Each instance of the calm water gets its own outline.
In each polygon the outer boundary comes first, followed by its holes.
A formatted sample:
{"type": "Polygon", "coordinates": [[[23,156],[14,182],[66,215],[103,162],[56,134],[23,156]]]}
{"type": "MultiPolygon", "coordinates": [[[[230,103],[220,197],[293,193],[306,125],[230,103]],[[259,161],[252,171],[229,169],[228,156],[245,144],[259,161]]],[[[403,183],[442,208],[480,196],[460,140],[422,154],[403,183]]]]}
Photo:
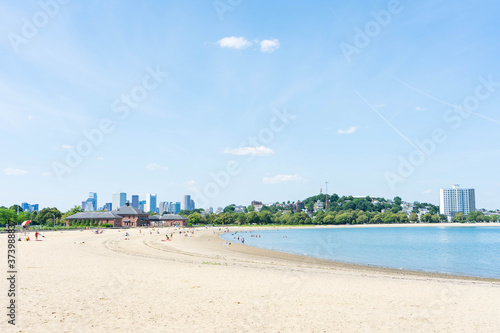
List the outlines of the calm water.
{"type": "Polygon", "coordinates": [[[446,273],[481,277],[500,278],[500,227],[474,226],[454,227],[437,226],[435,227],[395,227],[373,228],[301,229],[271,230],[247,232],[229,233],[222,235],[225,240],[236,242],[236,236],[244,237],[246,245],[295,254],[317,257],[337,261],[401,269],[446,273]],[[259,238],[250,236],[253,234],[262,236],[259,238]]]}

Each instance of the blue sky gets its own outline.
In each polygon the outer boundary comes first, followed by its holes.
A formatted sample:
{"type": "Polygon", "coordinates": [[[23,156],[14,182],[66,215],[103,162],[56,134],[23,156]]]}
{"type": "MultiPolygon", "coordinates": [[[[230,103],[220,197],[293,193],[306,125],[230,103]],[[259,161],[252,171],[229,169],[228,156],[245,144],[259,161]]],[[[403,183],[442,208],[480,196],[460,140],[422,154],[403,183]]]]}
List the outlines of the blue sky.
{"type": "Polygon", "coordinates": [[[318,193],[328,180],[328,191],[344,195],[401,196],[403,200],[438,203],[438,189],[456,184],[476,189],[477,207],[500,208],[500,182],[497,165],[500,161],[500,102],[499,27],[500,5],[495,1],[372,1],[368,2],[316,1],[87,1],[83,2],[47,0],[0,4],[0,146],[3,153],[0,162],[0,204],[7,206],[24,201],[66,210],[85,199],[89,192],[98,192],[98,206],[111,201],[111,193],[120,191],[132,194],[158,193],[158,201],[181,201],[184,194],[192,194],[199,207],[222,206],[232,203],[248,205],[252,199],[267,202],[303,199],[318,193]],[[83,133],[95,133],[93,144],[83,133]]]}

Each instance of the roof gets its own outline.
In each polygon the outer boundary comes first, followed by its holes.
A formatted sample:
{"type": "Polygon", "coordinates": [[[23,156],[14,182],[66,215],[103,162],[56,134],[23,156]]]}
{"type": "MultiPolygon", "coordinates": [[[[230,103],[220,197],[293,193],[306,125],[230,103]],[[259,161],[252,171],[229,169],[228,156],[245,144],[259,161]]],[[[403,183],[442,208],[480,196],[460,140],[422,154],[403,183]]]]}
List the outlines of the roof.
{"type": "Polygon", "coordinates": [[[188,220],[187,218],[179,215],[173,214],[165,214],[161,216],[159,215],[157,215],[149,216],[149,219],[152,220],[163,220],[161,221],[168,220],[188,220]]]}
{"type": "Polygon", "coordinates": [[[108,219],[123,218],[113,212],[80,212],[73,215],[66,217],[66,219],[108,219]]]}
{"type": "Polygon", "coordinates": [[[118,208],[118,210],[113,210],[112,212],[118,215],[147,215],[147,213],[137,208],[130,206],[126,206],[128,205],[118,208]]]}

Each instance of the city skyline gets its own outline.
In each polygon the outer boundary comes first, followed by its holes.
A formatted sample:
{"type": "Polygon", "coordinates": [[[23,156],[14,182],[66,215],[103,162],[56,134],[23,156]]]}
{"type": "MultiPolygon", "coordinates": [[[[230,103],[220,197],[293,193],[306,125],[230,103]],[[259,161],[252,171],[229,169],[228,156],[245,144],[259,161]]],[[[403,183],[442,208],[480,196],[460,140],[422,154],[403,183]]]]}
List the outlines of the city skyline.
{"type": "Polygon", "coordinates": [[[120,3],[59,4],[55,15],[37,1],[0,3],[0,59],[4,65],[0,70],[0,144],[7,157],[0,162],[1,202],[5,205],[36,202],[42,207],[56,206],[66,210],[81,202],[90,188],[104,198],[126,187],[132,193],[157,193],[158,198],[181,198],[189,192],[198,207],[207,208],[252,201],[296,201],[314,194],[328,180],[329,192],[344,195],[369,195],[439,204],[439,189],[455,182],[476,189],[476,207],[496,210],[500,205],[500,181],[497,177],[499,129],[500,74],[497,14],[500,4],[494,1],[459,4],[443,1],[346,3],[341,1],[309,2],[277,0],[272,2],[246,1],[222,10],[210,2],[120,3]],[[48,17],[47,23],[34,22],[32,17],[48,17]],[[140,26],[140,32],[131,31],[130,26],[140,26]],[[140,152],[140,158],[131,157],[132,152],[140,152]]]}
{"type": "MultiPolygon", "coordinates": [[[[82,201],[81,208],[85,211],[93,211],[102,210],[111,211],[124,206],[128,203],[132,207],[137,208],[146,212],[155,212],[161,214],[164,212],[177,213],[181,210],[195,210],[195,201],[191,199],[191,195],[184,195],[182,202],[178,201],[160,201],[157,194],[148,193],[144,195],[134,194],[130,194],[131,200],[128,199],[128,195],[125,191],[111,194],[112,201],[118,198],[126,204],[117,207],[110,203],[106,203],[101,206],[97,206],[97,192],[90,192],[88,201],[82,201]],[[92,210],[84,205],[92,198],[95,200],[93,204],[96,209],[92,210]],[[148,200],[148,196],[150,196],[151,205],[157,204],[154,211],[148,208],[147,204],[148,200]],[[133,201],[137,201],[138,207],[133,206],[133,201]],[[185,206],[189,200],[189,207],[185,206]],[[145,200],[140,200],[141,197],[145,197],[145,200]]],[[[438,204],[436,204],[440,209],[440,213],[452,218],[458,212],[462,212],[467,216],[469,212],[486,209],[492,211],[498,211],[500,208],[491,208],[477,207],[475,203],[475,188],[462,188],[459,184],[455,184],[452,188],[440,188],[438,204]],[[452,202],[450,198],[454,198],[457,203],[452,202]],[[457,200],[459,196],[465,198],[457,200]]],[[[235,205],[240,208],[245,207],[249,205],[259,205],[259,206],[285,202],[295,202],[299,203],[306,198],[294,200],[274,200],[267,202],[257,201],[253,200],[249,203],[233,202],[227,205],[235,205]]],[[[38,204],[32,205],[23,202],[21,205],[24,211],[38,210],[38,204]]],[[[324,202],[317,202],[320,204],[314,206],[315,210],[324,208],[324,202]]],[[[213,206],[207,207],[197,207],[209,212],[213,212],[213,206]]],[[[355,198],[369,197],[374,198],[378,198],[372,195],[352,196],[355,198]]],[[[401,198],[404,204],[410,204],[411,208],[414,201],[409,201],[401,198]]],[[[412,209],[406,209],[403,206],[403,210],[409,215],[412,209]]],[[[324,193],[321,187],[319,193],[312,194],[308,197],[324,193]]],[[[222,211],[225,206],[219,206],[218,210],[222,211]]],[[[381,198],[392,200],[394,198],[385,198],[381,198]]],[[[425,203],[417,200],[416,202],[425,203]]],[[[352,195],[344,195],[348,197],[352,195]]],[[[432,202],[425,202],[432,204],[432,202]]],[[[78,205],[76,204],[70,208],[78,205]]]]}

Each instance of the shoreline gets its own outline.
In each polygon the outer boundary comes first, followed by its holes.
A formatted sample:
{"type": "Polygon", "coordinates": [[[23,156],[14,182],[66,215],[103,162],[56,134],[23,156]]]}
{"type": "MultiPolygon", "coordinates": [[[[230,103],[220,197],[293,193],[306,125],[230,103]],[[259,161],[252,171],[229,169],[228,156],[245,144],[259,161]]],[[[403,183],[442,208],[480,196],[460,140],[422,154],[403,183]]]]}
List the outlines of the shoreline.
{"type": "MultiPolygon", "coordinates": [[[[284,259],[295,261],[302,264],[307,263],[314,265],[320,265],[326,268],[335,269],[335,268],[348,269],[374,273],[393,274],[398,276],[411,277],[443,279],[484,282],[500,283],[500,278],[479,277],[475,276],[446,273],[423,271],[407,269],[400,269],[380,266],[367,264],[360,264],[333,260],[273,250],[232,242],[232,246],[249,248],[251,253],[266,257],[284,259]]],[[[217,233],[218,237],[221,241],[227,241],[219,236],[224,234],[234,232],[268,230],[268,228],[250,227],[232,227],[236,229],[228,231],[222,231],[217,233]]],[[[317,229],[314,227],[299,227],[299,229],[317,229]]],[[[281,228],[277,227],[275,229],[294,229],[296,228],[283,227],[281,228]]],[[[333,226],[333,228],[340,227],[349,228],[350,226],[333,226]]],[[[436,226],[431,223],[423,226],[436,226]]],[[[500,227],[500,222],[495,226],[500,227]]],[[[400,228],[405,224],[399,224],[400,228]]],[[[243,252],[239,248],[237,252],[243,252]]],[[[351,226],[353,227],[361,227],[363,226],[351,226]]],[[[385,227],[390,225],[381,225],[385,227]]],[[[453,226],[458,228],[459,225],[453,226]]],[[[330,229],[330,226],[325,227],[330,229]]]]}
{"type": "MultiPolygon", "coordinates": [[[[307,225],[254,225],[232,226],[230,227],[255,228],[307,228],[311,229],[318,228],[361,228],[394,227],[468,227],[481,226],[500,227],[500,222],[481,222],[477,223],[473,222],[459,223],[460,222],[442,223],[431,223],[426,222],[422,223],[405,223],[383,224],[353,224],[331,225],[319,225],[315,224],[307,225]]],[[[219,227],[227,227],[225,226],[216,226],[219,227]]]]}

